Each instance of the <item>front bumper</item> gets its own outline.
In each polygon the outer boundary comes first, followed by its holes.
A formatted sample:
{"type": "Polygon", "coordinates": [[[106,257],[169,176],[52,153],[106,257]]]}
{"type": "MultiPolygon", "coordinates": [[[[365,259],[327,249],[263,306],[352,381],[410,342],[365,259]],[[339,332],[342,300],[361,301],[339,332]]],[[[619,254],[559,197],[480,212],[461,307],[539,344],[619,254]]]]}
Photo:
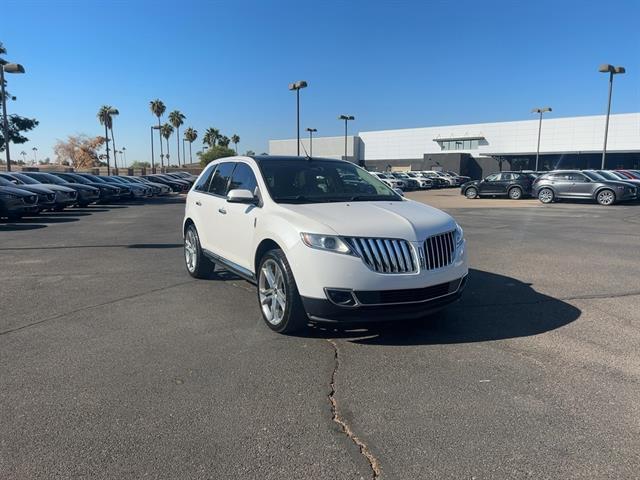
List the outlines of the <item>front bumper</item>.
{"type": "Polygon", "coordinates": [[[314,321],[336,323],[378,322],[383,321],[398,321],[422,318],[439,310],[460,299],[466,285],[467,276],[442,284],[420,289],[392,291],[370,291],[364,292],[350,291],[357,302],[354,306],[346,306],[340,305],[328,299],[318,299],[306,297],[302,297],[303,304],[309,318],[314,321]],[[359,303],[364,301],[368,303],[359,303]]]}

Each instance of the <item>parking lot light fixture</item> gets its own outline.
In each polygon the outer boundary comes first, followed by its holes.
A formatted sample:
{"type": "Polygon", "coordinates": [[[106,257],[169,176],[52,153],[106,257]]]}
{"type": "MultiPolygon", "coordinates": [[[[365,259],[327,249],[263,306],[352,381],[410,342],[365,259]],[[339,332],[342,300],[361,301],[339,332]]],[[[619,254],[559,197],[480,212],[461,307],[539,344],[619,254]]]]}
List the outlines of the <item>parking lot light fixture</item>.
{"type": "Polygon", "coordinates": [[[609,73],[609,80],[608,101],[606,119],[605,124],[604,141],[603,148],[601,165],[601,169],[604,170],[605,168],[606,153],[608,134],[609,121],[610,115],[612,94],[613,80],[614,75],[618,74],[622,74],[626,73],[626,69],[621,66],[615,66],[608,64],[604,64],[599,67],[598,71],[602,73],[609,73]]]}
{"type": "Polygon", "coordinates": [[[308,86],[307,81],[301,80],[293,83],[290,83],[288,87],[290,91],[296,91],[296,96],[297,118],[297,156],[301,155],[300,154],[300,90],[308,86]]]}
{"type": "Polygon", "coordinates": [[[305,129],[309,132],[310,144],[310,149],[309,156],[312,157],[313,157],[313,149],[312,147],[313,133],[318,131],[314,128],[307,128],[305,129]]]}
{"type": "Polygon", "coordinates": [[[347,115],[343,114],[338,117],[339,120],[344,120],[345,124],[344,144],[344,148],[345,152],[344,155],[346,161],[347,159],[347,139],[348,125],[348,121],[352,121],[356,118],[352,115],[347,115]]]}
{"type": "Polygon", "coordinates": [[[10,154],[10,149],[9,126],[7,112],[5,82],[4,73],[11,73],[20,74],[25,73],[25,69],[21,64],[13,63],[0,63],[0,78],[2,107],[3,123],[3,131],[6,160],[6,168],[9,173],[11,171],[10,154]]]}
{"type": "Polygon", "coordinates": [[[541,139],[541,129],[543,114],[547,112],[551,112],[553,108],[549,107],[544,107],[540,108],[534,108],[531,113],[535,113],[539,114],[539,125],[537,143],[536,157],[535,166],[535,171],[538,171],[539,165],[540,137],[541,139]]]}
{"type": "Polygon", "coordinates": [[[154,139],[153,141],[154,135],[153,136],[154,130],[160,130],[161,127],[157,125],[152,125],[150,128],[151,136],[150,141],[151,139],[151,169],[153,174],[157,173],[156,172],[155,170],[154,149],[154,139]]]}

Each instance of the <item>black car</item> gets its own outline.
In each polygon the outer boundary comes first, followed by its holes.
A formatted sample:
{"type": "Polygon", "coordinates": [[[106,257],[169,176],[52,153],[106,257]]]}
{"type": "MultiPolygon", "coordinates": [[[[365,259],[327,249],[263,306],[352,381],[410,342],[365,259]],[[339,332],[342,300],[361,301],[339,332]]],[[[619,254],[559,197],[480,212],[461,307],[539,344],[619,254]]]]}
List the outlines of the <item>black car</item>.
{"type": "Polygon", "coordinates": [[[131,194],[131,190],[128,186],[119,184],[115,184],[104,179],[108,177],[103,177],[96,175],[81,173],[76,173],[79,175],[91,181],[105,185],[118,188],[120,190],[118,194],[118,199],[130,198],[131,194]]]}
{"type": "Polygon", "coordinates": [[[528,174],[520,172],[507,172],[493,173],[482,180],[476,180],[467,182],[461,186],[461,194],[471,199],[483,196],[506,196],[511,199],[516,200],[531,195],[534,178],[528,174]]]}
{"type": "Polygon", "coordinates": [[[100,192],[99,201],[103,203],[119,199],[120,197],[120,188],[116,186],[113,186],[98,182],[95,182],[80,175],[75,173],[61,173],[57,172],[55,173],[51,173],[70,183],[74,183],[92,186],[99,189],[100,192]]]}
{"type": "Polygon", "coordinates": [[[70,183],[63,179],[53,174],[41,172],[24,172],[22,173],[38,181],[64,186],[72,189],[77,192],[77,204],[82,207],[85,207],[99,200],[100,192],[98,188],[93,187],[76,183],[70,183]]]}
{"type": "Polygon", "coordinates": [[[19,189],[14,186],[0,186],[0,217],[6,217],[11,221],[16,220],[25,215],[37,213],[39,209],[37,205],[38,199],[37,195],[31,192],[19,189]]]}
{"type": "Polygon", "coordinates": [[[76,190],[60,184],[52,183],[48,180],[37,180],[26,174],[27,172],[16,173],[12,172],[11,176],[23,182],[27,185],[35,185],[45,187],[55,192],[55,201],[53,206],[51,209],[55,211],[61,211],[65,208],[76,204],[78,199],[78,194],[76,190]]]}
{"type": "Polygon", "coordinates": [[[0,186],[5,186],[18,188],[35,194],[38,196],[38,210],[40,211],[48,209],[53,209],[55,205],[56,193],[43,185],[30,185],[7,173],[0,173],[0,186]]]}

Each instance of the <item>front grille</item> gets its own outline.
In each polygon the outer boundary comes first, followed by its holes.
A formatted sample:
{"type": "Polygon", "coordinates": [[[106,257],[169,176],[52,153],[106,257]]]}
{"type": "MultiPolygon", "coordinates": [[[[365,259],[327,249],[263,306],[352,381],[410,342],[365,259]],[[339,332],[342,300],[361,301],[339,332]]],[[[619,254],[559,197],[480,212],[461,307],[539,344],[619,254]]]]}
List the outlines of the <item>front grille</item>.
{"type": "Polygon", "coordinates": [[[71,192],[68,192],[67,194],[69,198],[74,199],[77,197],[77,192],[75,191],[71,192]]]}
{"type": "Polygon", "coordinates": [[[424,243],[425,265],[425,270],[433,270],[445,267],[451,264],[454,258],[455,250],[455,244],[454,231],[432,236],[427,238],[424,243]]]}
{"type": "Polygon", "coordinates": [[[352,237],[344,238],[349,245],[361,258],[366,265],[372,270],[381,273],[409,273],[416,272],[418,268],[417,263],[412,253],[411,245],[406,240],[391,239],[352,237]]]}
{"type": "Polygon", "coordinates": [[[47,200],[52,202],[55,201],[55,193],[51,193],[46,195],[47,199],[47,200]]]}
{"type": "Polygon", "coordinates": [[[23,201],[24,203],[29,205],[33,205],[37,203],[37,196],[35,195],[29,195],[31,196],[27,196],[23,197],[23,201]]]}
{"type": "Polygon", "coordinates": [[[398,303],[424,302],[453,293],[457,290],[460,280],[453,281],[427,287],[414,289],[392,290],[370,291],[355,291],[354,294],[360,304],[365,305],[387,304],[398,303]]]}

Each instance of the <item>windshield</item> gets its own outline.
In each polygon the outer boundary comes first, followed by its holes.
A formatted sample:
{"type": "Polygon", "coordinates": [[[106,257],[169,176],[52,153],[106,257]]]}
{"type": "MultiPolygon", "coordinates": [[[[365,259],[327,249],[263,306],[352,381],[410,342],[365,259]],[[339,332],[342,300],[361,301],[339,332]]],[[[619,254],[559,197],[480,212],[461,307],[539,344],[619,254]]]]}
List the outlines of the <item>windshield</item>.
{"type": "Polygon", "coordinates": [[[37,181],[26,175],[18,173],[12,174],[12,176],[13,176],[26,184],[37,184],[41,183],[37,181]]]}
{"type": "Polygon", "coordinates": [[[278,203],[310,203],[381,200],[402,201],[401,197],[388,187],[380,180],[366,171],[348,162],[325,160],[315,160],[269,159],[258,162],[271,198],[278,203]]]}
{"type": "Polygon", "coordinates": [[[606,180],[605,179],[605,178],[594,172],[584,171],[581,172],[590,179],[596,181],[606,180]]]}
{"type": "Polygon", "coordinates": [[[66,174],[66,176],[69,180],[74,182],[83,184],[87,184],[91,183],[90,181],[83,177],[79,175],[71,174],[66,174]]]}
{"type": "Polygon", "coordinates": [[[610,172],[606,171],[598,171],[594,173],[596,173],[601,177],[605,178],[604,179],[617,181],[621,179],[614,174],[610,172]]]}

